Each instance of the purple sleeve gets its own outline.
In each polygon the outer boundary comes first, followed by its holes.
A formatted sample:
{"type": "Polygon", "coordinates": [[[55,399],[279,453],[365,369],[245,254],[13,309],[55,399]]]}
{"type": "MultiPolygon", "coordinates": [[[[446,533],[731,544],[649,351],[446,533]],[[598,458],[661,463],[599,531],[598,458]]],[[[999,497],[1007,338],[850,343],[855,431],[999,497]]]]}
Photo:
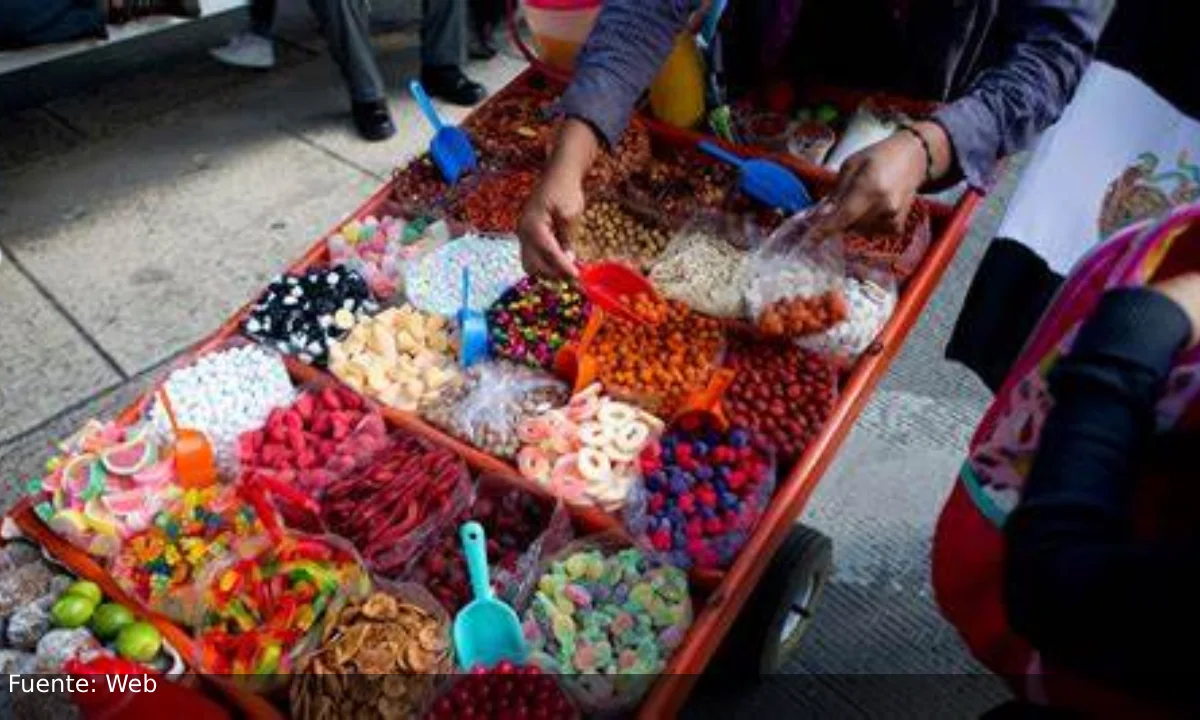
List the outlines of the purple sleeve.
{"type": "Polygon", "coordinates": [[[598,131],[611,147],[616,144],[628,123],[635,103],[652,81],[671,50],[676,36],[684,28],[694,4],[691,0],[607,0],[594,28],[577,58],[574,78],[563,96],[561,106],[566,114],[586,121],[598,131]]]}
{"type": "Polygon", "coordinates": [[[953,144],[958,168],[971,186],[983,187],[997,159],[1027,146],[1038,134],[1056,120],[1071,97],[1089,60],[1112,5],[1112,0],[1005,0],[993,35],[999,44],[998,62],[979,73],[966,93],[935,113],[934,119],[945,128],[953,144]]]}

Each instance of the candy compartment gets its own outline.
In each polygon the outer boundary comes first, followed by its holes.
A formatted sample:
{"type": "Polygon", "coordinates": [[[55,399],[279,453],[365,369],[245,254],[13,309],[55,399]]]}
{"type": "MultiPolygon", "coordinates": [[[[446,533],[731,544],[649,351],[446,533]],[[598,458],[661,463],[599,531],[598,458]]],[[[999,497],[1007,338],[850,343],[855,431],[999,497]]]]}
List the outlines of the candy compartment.
{"type": "Polygon", "coordinates": [[[657,675],[664,671],[675,649],[682,641],[692,621],[693,610],[685,571],[669,564],[621,534],[607,533],[575,540],[543,564],[533,596],[523,614],[523,627],[531,649],[530,662],[556,675],[583,713],[617,713],[632,709],[641,699],[657,675]]]}
{"type": "Polygon", "coordinates": [[[296,401],[287,407],[273,410],[261,429],[250,431],[239,437],[240,482],[273,502],[288,527],[309,532],[321,532],[320,501],[327,487],[338,480],[364,467],[389,445],[388,429],[381,413],[375,405],[350,389],[327,382],[311,384],[301,389],[296,401]]]}
{"type": "Polygon", "coordinates": [[[298,663],[299,673],[292,678],[289,691],[291,717],[301,720],[334,717],[375,717],[402,718],[419,717],[432,700],[439,684],[453,670],[450,617],[421,586],[383,582],[363,599],[350,602],[330,614],[322,645],[298,663]],[[342,677],[345,684],[330,684],[328,677],[342,677]]]}
{"type": "Polygon", "coordinates": [[[124,538],[107,568],[119,587],[151,609],[185,625],[193,623],[203,605],[203,578],[211,566],[236,558],[257,554],[273,544],[272,532],[280,525],[270,506],[259,503],[235,485],[216,485],[185,492],[156,514],[150,526],[124,538]]]}
{"type": "Polygon", "coordinates": [[[494,456],[509,459],[515,457],[520,447],[518,427],[525,420],[566,404],[571,390],[560,380],[546,373],[505,361],[489,361],[474,366],[465,371],[465,381],[451,389],[423,412],[423,417],[435,426],[494,456]]]}
{"type": "Polygon", "coordinates": [[[482,171],[461,181],[447,194],[446,207],[450,217],[465,224],[477,232],[496,234],[515,234],[524,205],[536,186],[539,176],[536,169],[506,169],[497,171],[482,171]]]}
{"type": "Polygon", "coordinates": [[[655,210],[634,200],[609,193],[602,193],[590,199],[581,219],[568,235],[570,248],[580,262],[615,261],[626,262],[640,269],[648,268],[664,251],[670,239],[670,224],[668,218],[655,210]]]}
{"type": "Polygon", "coordinates": [[[372,571],[385,578],[403,577],[414,560],[438,530],[469,506],[473,495],[471,479],[464,461],[451,451],[405,433],[395,432],[389,446],[369,466],[330,485],[321,500],[321,519],[326,530],[351,542],[372,571]]]}
{"type": "Polygon", "coordinates": [[[526,87],[485,104],[464,121],[463,126],[470,135],[480,155],[504,165],[527,167],[541,167],[547,156],[547,148],[552,141],[556,125],[554,115],[556,96],[551,90],[526,87]]]}
{"type": "Polygon", "coordinates": [[[234,675],[236,684],[264,693],[286,681],[286,677],[303,664],[304,657],[322,642],[329,624],[345,604],[364,597],[372,584],[353,548],[338,538],[288,534],[266,549],[256,553],[234,556],[210,566],[198,584],[202,594],[198,612],[190,626],[196,628],[197,657],[191,659],[193,666],[212,674],[234,675]]]}
{"type": "Polygon", "coordinates": [[[682,302],[698,312],[718,318],[741,318],[745,315],[743,281],[746,276],[741,269],[748,256],[748,250],[761,242],[764,232],[747,218],[716,213],[704,213],[692,218],[674,237],[650,270],[649,279],[663,296],[682,302]]]}
{"type": "Polygon", "coordinates": [[[560,502],[515,487],[507,480],[485,475],[480,480],[471,506],[438,531],[423,551],[408,577],[426,587],[448,612],[455,613],[473,599],[458,531],[463,523],[473,519],[482,525],[488,538],[487,550],[493,588],[500,598],[515,605],[528,594],[543,554],[555,552],[569,542],[573,534],[570,518],[560,502]]]}
{"type": "Polygon", "coordinates": [[[678,567],[722,570],[732,563],[765,509],[774,491],[776,479],[774,453],[763,437],[742,426],[726,425],[707,413],[688,413],[675,420],[659,440],[644,450],[639,459],[646,491],[645,530],[650,544],[678,567]]]}
{"type": "Polygon", "coordinates": [[[542,279],[530,276],[524,278],[503,292],[487,311],[490,345],[493,356],[544,370],[553,370],[555,356],[563,346],[579,339],[591,313],[591,304],[579,289],[567,281],[542,279]]]}

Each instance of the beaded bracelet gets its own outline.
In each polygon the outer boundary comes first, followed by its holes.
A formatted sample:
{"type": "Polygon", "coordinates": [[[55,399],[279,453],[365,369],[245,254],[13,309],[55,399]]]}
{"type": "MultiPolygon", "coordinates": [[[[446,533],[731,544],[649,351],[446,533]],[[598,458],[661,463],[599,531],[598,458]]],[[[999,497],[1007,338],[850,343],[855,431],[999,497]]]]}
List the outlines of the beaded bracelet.
{"type": "Polygon", "coordinates": [[[931,182],[935,180],[934,173],[934,160],[931,148],[923,133],[919,131],[916,127],[910,124],[900,124],[898,127],[898,132],[907,132],[916,137],[923,148],[926,160],[925,182],[931,182]]]}

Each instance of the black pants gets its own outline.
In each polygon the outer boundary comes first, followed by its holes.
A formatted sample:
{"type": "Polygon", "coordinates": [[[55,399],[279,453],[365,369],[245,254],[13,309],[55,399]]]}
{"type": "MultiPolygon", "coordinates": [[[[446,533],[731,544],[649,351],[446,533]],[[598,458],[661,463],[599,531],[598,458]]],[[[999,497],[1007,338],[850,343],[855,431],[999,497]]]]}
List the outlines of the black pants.
{"type": "Polygon", "coordinates": [[[1044,260],[1023,245],[1008,239],[996,239],[991,243],[975,275],[946,350],[946,358],[967,365],[994,393],[998,389],[1063,282],[1063,277],[1050,270],[1044,260]]]}

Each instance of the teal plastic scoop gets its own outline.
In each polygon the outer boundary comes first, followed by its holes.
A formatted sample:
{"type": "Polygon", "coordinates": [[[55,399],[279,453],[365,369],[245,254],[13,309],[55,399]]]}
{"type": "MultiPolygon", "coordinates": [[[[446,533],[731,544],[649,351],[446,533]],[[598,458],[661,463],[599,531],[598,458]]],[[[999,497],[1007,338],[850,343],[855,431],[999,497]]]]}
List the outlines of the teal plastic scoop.
{"type": "Polygon", "coordinates": [[[491,586],[486,553],[486,536],[483,528],[479,523],[472,521],[461,525],[460,536],[475,599],[456,614],[453,626],[453,638],[459,665],[466,670],[479,666],[489,668],[504,660],[519,664],[525,661],[528,650],[517,615],[511,607],[496,598],[491,586]]]}

